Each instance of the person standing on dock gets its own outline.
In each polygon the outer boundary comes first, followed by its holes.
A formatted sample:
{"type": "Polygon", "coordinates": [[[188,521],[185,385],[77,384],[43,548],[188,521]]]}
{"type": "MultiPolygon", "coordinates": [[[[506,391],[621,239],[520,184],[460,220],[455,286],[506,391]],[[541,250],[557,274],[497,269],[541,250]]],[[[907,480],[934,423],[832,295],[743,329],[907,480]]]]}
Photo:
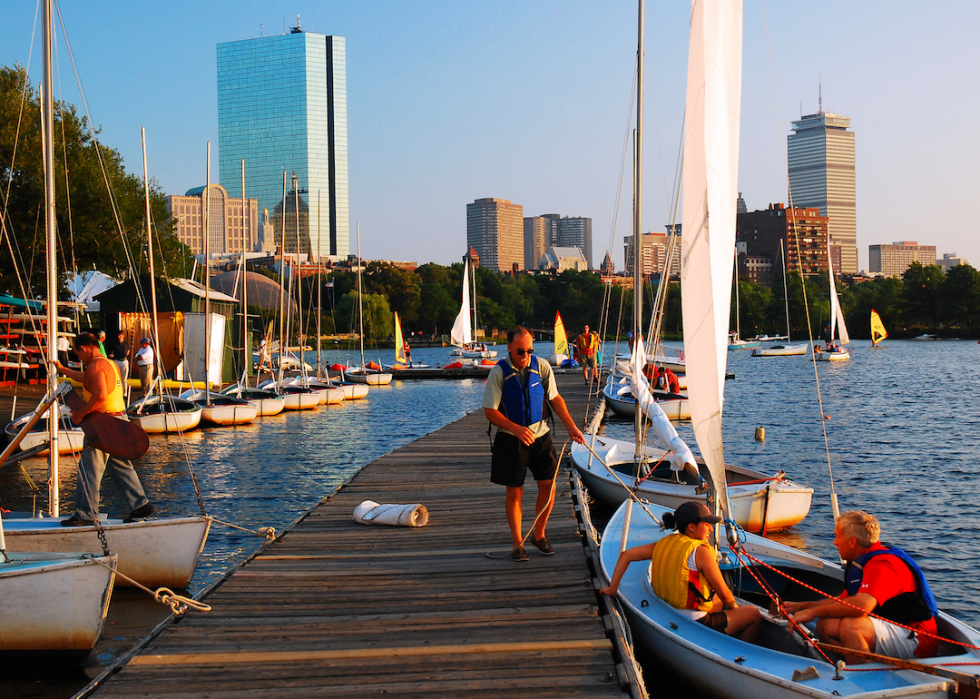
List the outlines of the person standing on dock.
{"type": "Polygon", "coordinates": [[[136,354],[137,367],[138,367],[141,386],[144,396],[148,395],[154,379],[154,372],[155,354],[149,338],[143,337],[140,342],[141,347],[136,354]]]}
{"type": "MultiPolygon", "coordinates": [[[[124,521],[146,518],[156,511],[147,498],[132,463],[87,445],[83,450],[79,460],[74,514],[60,523],[65,527],[91,526],[98,516],[101,480],[107,470],[131,511],[124,521]]],[[[86,402],[81,408],[72,411],[71,418],[75,424],[80,424],[86,415],[97,412],[125,419],[126,408],[121,380],[116,364],[102,356],[98,339],[91,333],[84,332],[75,337],[74,349],[84,366],[84,371],[71,370],[57,361],[54,365],[60,373],[82,383],[86,402]]]]}
{"type": "Polygon", "coordinates": [[[590,332],[590,326],[585,325],[582,332],[575,340],[575,344],[578,350],[579,360],[583,369],[583,373],[586,384],[590,383],[590,369],[592,379],[598,382],[599,378],[597,363],[597,357],[600,341],[598,334],[594,332],[590,332]]]}
{"type": "Polygon", "coordinates": [[[506,487],[506,514],[512,537],[514,561],[528,561],[522,533],[522,499],[526,474],[529,469],[537,482],[536,518],[527,540],[545,555],[554,555],[554,551],[544,534],[553,505],[553,486],[558,464],[549,427],[546,421],[551,409],[558,415],[573,440],[584,444],[584,436],[571,417],[564,401],[558,392],[554,375],[549,364],[534,357],[533,336],[525,327],[517,326],[508,332],[508,356],[498,362],[489,373],[482,403],[487,420],[499,428],[492,446],[491,482],[506,487]]]}

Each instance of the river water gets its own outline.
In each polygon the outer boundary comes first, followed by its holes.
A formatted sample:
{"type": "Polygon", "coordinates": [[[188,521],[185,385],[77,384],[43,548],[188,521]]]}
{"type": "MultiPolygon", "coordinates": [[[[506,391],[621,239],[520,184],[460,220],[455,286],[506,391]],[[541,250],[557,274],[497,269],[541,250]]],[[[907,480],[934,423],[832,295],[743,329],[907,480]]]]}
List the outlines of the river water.
{"type": "MultiPolygon", "coordinates": [[[[980,589],[974,569],[980,556],[972,547],[980,529],[973,507],[980,478],[980,420],[975,389],[980,383],[980,346],[972,342],[889,341],[873,351],[868,343],[855,342],[849,363],[822,363],[817,367],[826,419],[821,418],[812,363],[808,357],[755,358],[745,351],[729,353],[729,369],[737,378],[727,381],[724,426],[726,460],[769,472],[784,469],[789,477],[816,489],[809,517],[782,538],[824,556],[835,559],[824,426],[841,510],[862,508],[880,517],[883,540],[909,550],[926,572],[943,609],[974,625],[980,625],[980,589]],[[758,425],[766,428],[766,441],[757,443],[753,436],[758,425]]],[[[188,463],[196,472],[207,511],[213,516],[248,528],[271,526],[281,530],[375,458],[439,428],[479,407],[484,381],[460,380],[395,381],[388,387],[372,388],[368,399],[262,419],[248,426],[196,430],[183,436],[154,437],[138,469],[149,497],[164,516],[199,512],[188,463]]],[[[190,589],[196,593],[253,552],[262,542],[255,536],[215,525],[190,589]]],[[[30,494],[16,467],[0,470],[0,491],[6,508],[30,509],[30,494]]],[[[449,360],[447,348],[414,349],[413,359],[439,366],[449,360]]],[[[64,458],[61,478],[66,510],[70,510],[74,484],[72,459],[64,458]]],[[[102,510],[117,516],[125,511],[107,480],[102,510]]],[[[46,465],[37,459],[25,463],[28,471],[43,487],[46,465]]],[[[9,693],[13,696],[54,697],[65,693],[38,688],[34,693],[9,693]]],[[[352,360],[350,352],[325,352],[327,362],[352,360]]],[[[392,350],[369,353],[368,359],[391,361],[392,350]]],[[[610,424],[608,434],[628,433],[629,424],[610,424]]],[[[693,443],[691,427],[681,422],[678,432],[693,443]]],[[[549,343],[535,343],[540,356],[551,352],[549,343]]],[[[0,695],[8,696],[1,681],[0,695]]]]}

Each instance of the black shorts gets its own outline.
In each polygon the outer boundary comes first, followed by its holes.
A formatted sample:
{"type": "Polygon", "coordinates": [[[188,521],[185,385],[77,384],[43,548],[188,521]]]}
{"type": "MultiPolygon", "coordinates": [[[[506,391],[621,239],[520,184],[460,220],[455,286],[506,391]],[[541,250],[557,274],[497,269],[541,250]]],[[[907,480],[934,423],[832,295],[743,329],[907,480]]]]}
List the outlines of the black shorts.
{"type": "Polygon", "coordinates": [[[728,624],[727,614],[723,611],[722,612],[708,613],[696,620],[700,623],[721,633],[726,633],[726,631],[728,624]]]}
{"type": "Polygon", "coordinates": [[[537,439],[529,446],[524,445],[517,437],[503,431],[498,431],[494,440],[492,451],[491,482],[500,485],[511,487],[520,487],[524,484],[528,468],[537,482],[552,480],[557,472],[558,461],[554,451],[552,437],[550,431],[537,439]]]}

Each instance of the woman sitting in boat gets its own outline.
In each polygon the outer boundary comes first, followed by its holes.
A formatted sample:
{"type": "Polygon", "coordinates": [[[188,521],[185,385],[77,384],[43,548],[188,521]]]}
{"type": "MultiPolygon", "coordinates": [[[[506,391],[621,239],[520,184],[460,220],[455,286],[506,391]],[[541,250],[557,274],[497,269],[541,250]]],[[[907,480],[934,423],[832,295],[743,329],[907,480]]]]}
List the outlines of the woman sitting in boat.
{"type": "Polygon", "coordinates": [[[630,563],[638,561],[651,561],[650,578],[654,592],[666,602],[691,618],[711,628],[751,643],[756,636],[762,617],[760,610],[752,606],[740,607],[724,580],[717,564],[715,550],[708,541],[714,526],[722,519],[713,515],[704,503],[685,502],[672,513],[666,513],[663,518],[664,528],[678,530],[654,543],[628,549],[619,555],[610,585],[599,592],[615,597],[619,585],[630,563]]]}

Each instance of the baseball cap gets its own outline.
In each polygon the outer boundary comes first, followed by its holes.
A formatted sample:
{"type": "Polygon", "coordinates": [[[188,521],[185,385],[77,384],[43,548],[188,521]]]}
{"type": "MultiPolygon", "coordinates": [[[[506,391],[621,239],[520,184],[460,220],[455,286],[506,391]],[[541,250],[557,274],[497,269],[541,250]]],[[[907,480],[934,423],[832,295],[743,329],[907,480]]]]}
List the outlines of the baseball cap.
{"type": "Polygon", "coordinates": [[[722,521],[722,518],[713,514],[705,503],[689,501],[682,504],[674,512],[675,520],[679,529],[687,524],[703,522],[718,523],[722,521]]]}

